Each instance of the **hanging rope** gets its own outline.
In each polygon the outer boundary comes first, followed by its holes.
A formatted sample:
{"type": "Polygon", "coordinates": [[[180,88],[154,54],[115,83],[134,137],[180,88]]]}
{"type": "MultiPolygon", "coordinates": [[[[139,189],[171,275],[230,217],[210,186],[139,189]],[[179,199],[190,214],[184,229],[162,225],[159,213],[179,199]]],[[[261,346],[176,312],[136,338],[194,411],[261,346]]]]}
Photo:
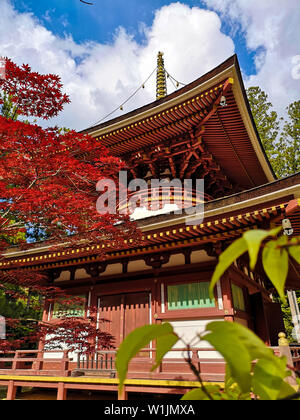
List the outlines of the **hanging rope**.
{"type": "MultiPolygon", "coordinates": [[[[124,105],[132,99],[140,90],[145,88],[145,85],[150,79],[157,70],[158,67],[155,67],[155,68],[143,83],[122,103],[112,111],[104,117],[99,120],[89,127],[87,129],[92,128],[108,118],[116,112],[120,110],[123,111],[123,109],[124,105]]],[[[179,89],[178,88],[180,85],[185,86],[187,85],[177,80],[172,76],[171,76],[169,72],[165,71],[167,78],[169,78],[175,89],[179,89]]]]}
{"type": "Polygon", "coordinates": [[[124,105],[132,99],[140,90],[145,88],[145,85],[150,79],[156,71],[157,70],[157,66],[148,77],[136,90],[133,94],[128,97],[125,101],[112,111],[104,117],[99,120],[90,127],[88,128],[91,128],[98,124],[99,124],[106,119],[119,110],[123,110],[124,105]]]}
{"type": "Polygon", "coordinates": [[[174,80],[173,82],[172,78],[169,78],[169,79],[174,87],[175,89],[175,91],[178,87],[179,86],[175,85],[174,80]]]}
{"type": "Polygon", "coordinates": [[[170,73],[166,71],[167,76],[171,81],[174,87],[177,88],[181,85],[184,86],[186,86],[186,84],[185,84],[181,82],[180,82],[172,76],[171,75],[170,73]],[[173,82],[173,80],[176,84],[176,87],[173,82]]]}

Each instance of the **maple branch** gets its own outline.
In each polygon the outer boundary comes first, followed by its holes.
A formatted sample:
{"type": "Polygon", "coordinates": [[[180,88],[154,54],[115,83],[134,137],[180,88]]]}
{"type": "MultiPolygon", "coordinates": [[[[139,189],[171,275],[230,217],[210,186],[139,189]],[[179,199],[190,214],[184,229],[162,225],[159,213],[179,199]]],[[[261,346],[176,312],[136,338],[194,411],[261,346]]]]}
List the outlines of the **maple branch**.
{"type": "MultiPolygon", "coordinates": [[[[16,202],[20,201],[23,198],[24,194],[24,193],[20,195],[22,196],[17,197],[15,201],[10,205],[5,213],[1,215],[1,217],[2,219],[6,217],[10,212],[12,207],[14,206],[16,202]]],[[[37,182],[37,178],[35,178],[28,187],[27,190],[31,189],[33,185],[37,182]]],[[[8,219],[6,219],[0,226],[0,230],[8,221],[8,219]]]]}
{"type": "MultiPolygon", "coordinates": [[[[58,175],[62,168],[61,166],[55,173],[42,177],[38,178],[36,177],[26,189],[27,191],[31,189],[35,183],[39,180],[44,180],[54,176],[58,175]]],[[[19,201],[23,198],[25,193],[24,193],[17,197],[16,199],[8,208],[5,213],[1,215],[1,217],[2,219],[6,217],[10,212],[13,206],[19,201]]],[[[6,223],[10,221],[7,218],[0,226],[0,230],[6,223]]]]}
{"type": "Polygon", "coordinates": [[[200,383],[201,389],[205,395],[206,395],[209,400],[214,400],[204,384],[199,371],[195,366],[192,361],[192,359],[190,354],[191,350],[189,345],[188,348],[188,356],[185,360],[196,377],[199,383],[200,383]]]}
{"type": "MultiPolygon", "coordinates": [[[[95,199],[98,195],[95,187],[98,180],[108,178],[117,179],[119,170],[124,167],[120,159],[112,156],[109,152],[96,138],[71,130],[65,131],[57,127],[45,129],[36,124],[14,120],[14,111],[22,116],[48,119],[57,115],[70,100],[62,91],[62,85],[58,76],[52,74],[42,75],[33,71],[26,63],[20,67],[6,58],[6,80],[0,79],[0,89],[10,94],[15,107],[12,111],[13,118],[0,117],[0,244],[1,248],[0,259],[10,258],[11,253],[6,251],[14,244],[23,243],[28,248],[34,244],[26,244],[23,234],[28,226],[33,228],[32,238],[37,241],[46,238],[42,245],[50,249],[54,247],[71,247],[98,242],[120,248],[124,245],[124,239],[140,236],[134,224],[120,215],[101,216],[96,212],[95,199]]],[[[36,327],[35,315],[25,312],[13,312],[15,318],[19,317],[19,327],[11,318],[10,325],[15,328],[8,340],[0,341],[0,348],[6,349],[19,348],[27,343],[36,343],[47,330],[57,331],[56,337],[65,339],[67,345],[75,344],[81,349],[87,344],[91,350],[96,337],[100,346],[107,346],[110,338],[106,333],[95,330],[96,322],[73,320],[66,320],[62,323],[40,324],[36,327]],[[30,329],[35,333],[26,336],[22,322],[31,323],[30,329]],[[67,329],[67,335],[60,331],[63,327],[67,329]],[[88,340],[83,340],[87,333],[88,340]]],[[[29,306],[39,307],[43,302],[39,298],[43,298],[51,303],[64,292],[49,284],[49,275],[52,270],[44,269],[39,272],[23,266],[21,262],[15,269],[0,270],[0,289],[10,305],[12,300],[25,302],[29,306]],[[26,295],[26,291],[33,293],[31,301],[26,295]]],[[[97,252],[105,258],[107,252],[104,245],[97,252]]],[[[90,1],[81,0],[82,3],[93,5],[90,1]]]]}

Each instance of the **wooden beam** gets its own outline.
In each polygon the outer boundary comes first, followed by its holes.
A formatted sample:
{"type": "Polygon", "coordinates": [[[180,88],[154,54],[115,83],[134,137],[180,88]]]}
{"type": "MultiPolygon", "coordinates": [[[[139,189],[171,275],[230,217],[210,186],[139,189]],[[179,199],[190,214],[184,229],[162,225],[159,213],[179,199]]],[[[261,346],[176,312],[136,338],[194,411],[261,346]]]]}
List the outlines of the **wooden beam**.
{"type": "Polygon", "coordinates": [[[193,154],[193,151],[189,151],[186,155],[184,160],[182,164],[181,165],[179,173],[179,178],[182,179],[184,175],[185,171],[187,168],[189,164],[189,162],[193,154]]]}

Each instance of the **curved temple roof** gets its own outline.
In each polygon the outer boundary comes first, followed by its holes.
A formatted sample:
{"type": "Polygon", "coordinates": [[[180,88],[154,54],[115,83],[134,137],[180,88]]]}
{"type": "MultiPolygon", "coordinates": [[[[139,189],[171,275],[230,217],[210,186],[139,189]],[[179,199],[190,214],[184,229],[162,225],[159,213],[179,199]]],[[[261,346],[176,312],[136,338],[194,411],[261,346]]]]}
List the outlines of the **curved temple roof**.
{"type": "Polygon", "coordinates": [[[152,147],[158,146],[160,151],[165,150],[165,157],[172,155],[174,140],[189,135],[204,146],[199,151],[211,154],[216,164],[220,166],[223,175],[236,187],[236,191],[241,191],[274,181],[275,177],[264,151],[253,119],[242,79],[237,57],[234,55],[216,68],[183,88],[159,100],[114,119],[82,131],[98,138],[115,155],[128,159],[140,157],[152,147]],[[221,107],[220,102],[223,95],[226,99],[227,106],[221,107]]]}

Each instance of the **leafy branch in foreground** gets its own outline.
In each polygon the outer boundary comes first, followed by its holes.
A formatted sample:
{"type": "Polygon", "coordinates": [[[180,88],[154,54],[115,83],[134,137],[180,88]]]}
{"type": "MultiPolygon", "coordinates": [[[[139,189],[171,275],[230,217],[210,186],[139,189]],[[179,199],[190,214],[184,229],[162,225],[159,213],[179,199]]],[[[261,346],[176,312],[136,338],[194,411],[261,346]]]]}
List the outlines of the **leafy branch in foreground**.
{"type": "Polygon", "coordinates": [[[260,251],[263,247],[262,256],[262,261],[265,272],[283,301],[286,301],[284,290],[289,268],[289,257],[292,257],[300,265],[300,236],[290,239],[286,236],[280,236],[279,238],[263,243],[268,237],[276,237],[283,228],[279,227],[270,231],[262,230],[251,230],[246,232],[242,237],[231,244],[220,256],[219,261],[212,278],[210,286],[210,295],[212,298],[214,287],[228,268],[240,257],[247,252],[249,253],[251,271],[255,269],[260,251]]]}
{"type": "MultiPolygon", "coordinates": [[[[117,354],[116,365],[120,381],[119,386],[121,390],[124,386],[130,361],[144,348],[156,339],[156,359],[152,371],[161,363],[163,359],[176,343],[180,341],[187,347],[188,356],[183,355],[200,386],[183,396],[182,400],[251,400],[255,399],[268,400],[300,400],[300,380],[298,372],[288,366],[286,357],[275,356],[273,350],[265,345],[251,330],[237,323],[221,321],[209,323],[203,333],[197,335],[198,340],[208,342],[210,346],[222,356],[226,363],[226,375],[224,385],[204,384],[199,370],[194,366],[190,354],[190,347],[175,333],[171,324],[167,323],[160,325],[146,325],[135,330],[127,336],[121,345],[117,354]],[[292,375],[292,369],[297,377],[295,386],[291,386],[286,380],[292,375]]],[[[278,228],[270,231],[257,230],[249,231],[227,248],[220,258],[211,282],[210,289],[212,294],[215,285],[233,262],[248,251],[251,270],[255,268],[260,251],[263,247],[262,256],[264,269],[282,299],[285,299],[284,292],[288,270],[289,256],[300,263],[300,237],[291,239],[284,236],[265,242],[269,237],[275,238],[282,229],[278,228]]]]}
{"type": "MultiPolygon", "coordinates": [[[[272,350],[266,346],[253,332],[239,324],[219,321],[208,324],[204,333],[198,335],[199,340],[208,342],[214,349],[220,353],[226,362],[226,377],[224,385],[208,384],[203,383],[199,370],[194,366],[190,357],[184,357],[199,383],[199,387],[189,392],[183,396],[182,400],[245,400],[258,399],[267,400],[294,399],[298,398],[299,387],[293,387],[285,381],[292,373],[288,370],[286,358],[275,356],[272,350]]],[[[152,371],[159,365],[164,357],[180,339],[169,322],[161,325],[148,325],[138,328],[127,336],[119,349],[116,362],[120,383],[120,390],[124,386],[129,364],[132,359],[136,355],[152,341],[156,339],[156,359],[152,371]]]]}

